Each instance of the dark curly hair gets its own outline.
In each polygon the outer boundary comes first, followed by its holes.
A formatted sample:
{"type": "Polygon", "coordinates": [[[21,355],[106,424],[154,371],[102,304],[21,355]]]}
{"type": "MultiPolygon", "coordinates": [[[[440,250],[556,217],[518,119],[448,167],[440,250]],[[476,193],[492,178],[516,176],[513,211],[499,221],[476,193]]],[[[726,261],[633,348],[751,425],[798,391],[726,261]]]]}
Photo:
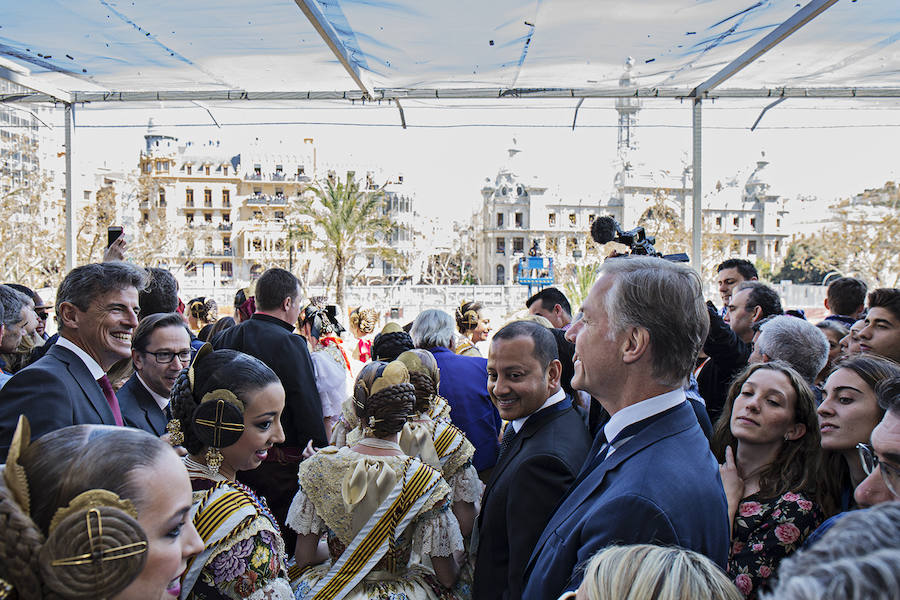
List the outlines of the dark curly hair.
{"type": "Polygon", "coordinates": [[[374,421],[371,428],[376,436],[383,437],[399,432],[413,411],[416,398],[414,386],[407,381],[391,385],[370,395],[368,391],[379,377],[381,377],[390,363],[379,361],[372,361],[364,366],[357,377],[354,389],[354,403],[355,413],[359,417],[361,425],[366,426],[370,418],[374,421]]]}
{"type": "Polygon", "coordinates": [[[182,370],[173,387],[170,397],[170,404],[173,417],[179,420],[184,437],[184,446],[190,454],[197,454],[205,447],[193,430],[191,424],[193,414],[200,401],[208,392],[218,389],[227,389],[246,405],[248,394],[274,383],[280,383],[279,378],[270,368],[257,358],[234,350],[217,350],[195,361],[194,372],[195,384],[193,393],[190,388],[187,369],[182,370]]]}
{"type": "Polygon", "coordinates": [[[386,361],[393,361],[403,352],[414,349],[415,346],[408,332],[402,331],[393,331],[378,333],[372,342],[371,353],[375,360],[386,361]]]}

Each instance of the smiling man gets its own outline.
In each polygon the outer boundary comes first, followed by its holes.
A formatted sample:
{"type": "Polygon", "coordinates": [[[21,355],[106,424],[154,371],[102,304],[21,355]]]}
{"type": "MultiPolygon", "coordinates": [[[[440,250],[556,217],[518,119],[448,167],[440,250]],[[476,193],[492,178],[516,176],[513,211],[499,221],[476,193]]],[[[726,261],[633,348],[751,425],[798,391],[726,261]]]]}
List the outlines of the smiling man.
{"type": "Polygon", "coordinates": [[[494,334],[489,351],[487,389],[502,418],[509,421],[504,434],[499,457],[485,491],[478,523],[478,548],[473,587],[473,597],[486,600],[505,598],[512,600],[521,597],[524,570],[534,546],[554,508],[573,481],[586,455],[591,443],[585,424],[560,386],[561,365],[555,338],[548,329],[529,321],[513,321],[494,334]]]}
{"type": "Polygon", "coordinates": [[[114,262],[80,266],[68,273],[58,289],[55,303],[60,339],[36,362],[14,375],[0,391],[0,460],[4,460],[20,413],[28,416],[33,440],[51,431],[74,424],[95,424],[124,425],[121,410],[106,373],[118,360],[130,357],[132,335],[137,324],[138,292],[148,283],[145,270],[126,263],[114,262]]]}
{"type": "Polygon", "coordinates": [[[191,354],[191,339],[190,332],[181,315],[175,312],[154,314],[141,320],[134,334],[131,354],[135,372],[117,393],[123,417],[127,425],[142,429],[158,436],[163,435],[171,414],[168,408],[170,393],[181,370],[189,365],[191,354]]]}

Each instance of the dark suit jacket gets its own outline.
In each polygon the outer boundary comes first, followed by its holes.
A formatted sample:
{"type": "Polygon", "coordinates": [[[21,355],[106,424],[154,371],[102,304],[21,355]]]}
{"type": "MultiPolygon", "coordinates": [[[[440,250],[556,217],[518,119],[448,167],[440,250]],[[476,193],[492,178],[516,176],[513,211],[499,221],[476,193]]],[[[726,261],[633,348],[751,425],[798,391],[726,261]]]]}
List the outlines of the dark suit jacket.
{"type": "Polygon", "coordinates": [[[738,373],[747,366],[753,346],[742,341],[722,318],[715,309],[707,304],[710,323],[710,329],[703,350],[711,358],[697,375],[698,391],[704,400],[711,423],[715,424],[719,417],[726,401],[729,386],[738,373]]]}
{"type": "Polygon", "coordinates": [[[164,411],[160,409],[156,401],[138,378],[138,374],[134,373],[128,380],[116,393],[124,421],[127,426],[142,429],[156,436],[160,436],[166,433],[166,425],[168,420],[164,411]]]}
{"type": "Polygon", "coordinates": [[[558,597],[564,590],[577,588],[583,576],[578,567],[607,545],[646,543],[678,546],[705,554],[724,569],[729,549],[729,528],[726,500],[716,462],[691,406],[686,402],[641,422],[642,428],[605,460],[597,464],[593,459],[602,446],[602,440],[596,440],[574,485],[555,512],[541,536],[528,563],[523,599],[538,600],[558,597]]]}
{"type": "Polygon", "coordinates": [[[427,349],[434,355],[440,371],[439,394],[447,400],[451,407],[451,420],[466,436],[475,448],[472,464],[480,472],[494,466],[497,458],[498,438],[502,421],[496,408],[491,401],[487,389],[487,362],[486,358],[458,355],[446,347],[436,347],[427,349]]]}
{"type": "Polygon", "coordinates": [[[256,313],[250,319],[220,333],[213,341],[214,349],[234,349],[256,357],[270,367],[280,379],[286,393],[285,407],[281,420],[285,435],[284,446],[303,449],[311,438],[316,446],[323,447],[327,445],[321,402],[316,385],[314,371],[305,340],[292,332],[293,326],[275,317],[256,313]]]}
{"type": "Polygon", "coordinates": [[[113,415],[102,390],[82,360],[71,351],[54,343],[43,357],[17,373],[0,390],[0,463],[5,461],[19,415],[27,415],[31,428],[32,439],[36,439],[47,433],[67,426],[79,424],[116,424],[113,415]]]}
{"type": "Polygon", "coordinates": [[[562,403],[532,414],[515,437],[510,447],[498,461],[492,472],[482,500],[482,509],[478,519],[479,540],[472,591],[474,599],[484,600],[520,598],[524,582],[524,571],[532,551],[554,509],[575,478],[591,445],[591,439],[581,415],[572,406],[571,398],[567,397],[562,403]]]}

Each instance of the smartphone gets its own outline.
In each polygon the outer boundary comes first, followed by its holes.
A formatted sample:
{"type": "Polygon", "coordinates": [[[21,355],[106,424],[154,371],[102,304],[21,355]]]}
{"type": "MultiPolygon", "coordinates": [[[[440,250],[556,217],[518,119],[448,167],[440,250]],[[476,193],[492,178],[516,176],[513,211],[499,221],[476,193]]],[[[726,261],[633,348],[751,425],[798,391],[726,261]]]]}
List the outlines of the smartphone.
{"type": "Polygon", "coordinates": [[[123,233],[123,227],[119,226],[108,226],[108,242],[107,247],[110,247],[123,233]]]}

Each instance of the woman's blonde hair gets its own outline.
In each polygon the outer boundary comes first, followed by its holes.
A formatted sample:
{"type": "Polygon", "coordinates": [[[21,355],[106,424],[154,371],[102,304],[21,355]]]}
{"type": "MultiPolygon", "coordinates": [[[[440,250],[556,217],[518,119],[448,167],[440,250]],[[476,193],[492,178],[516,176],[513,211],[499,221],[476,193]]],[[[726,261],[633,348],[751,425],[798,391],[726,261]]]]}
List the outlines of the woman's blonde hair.
{"type": "Polygon", "coordinates": [[[743,596],[723,572],[709,559],[695,552],[675,547],[664,547],[645,544],[624,546],[611,546],[595,554],[587,564],[581,590],[589,600],[679,600],[683,598],[694,600],[743,600],[743,596]]]}

